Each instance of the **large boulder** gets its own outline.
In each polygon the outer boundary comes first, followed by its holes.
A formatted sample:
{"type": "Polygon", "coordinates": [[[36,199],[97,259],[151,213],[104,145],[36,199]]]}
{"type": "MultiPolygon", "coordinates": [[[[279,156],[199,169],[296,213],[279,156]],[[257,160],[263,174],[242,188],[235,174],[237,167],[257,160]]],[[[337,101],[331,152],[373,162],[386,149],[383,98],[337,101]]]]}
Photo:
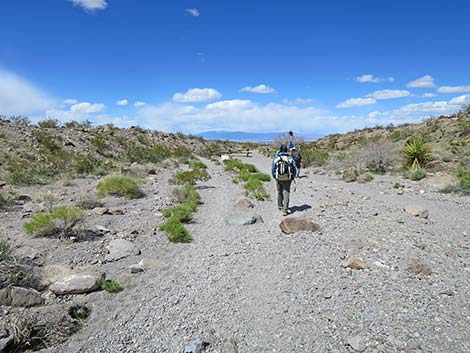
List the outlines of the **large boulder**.
{"type": "Polygon", "coordinates": [[[70,275],[52,284],[49,288],[53,293],[57,295],[78,294],[82,294],[91,292],[99,288],[101,280],[105,278],[105,274],[98,275],[85,273],[83,274],[76,274],[70,275]]]}
{"type": "Polygon", "coordinates": [[[10,306],[17,307],[31,307],[44,304],[44,300],[41,296],[39,292],[34,289],[29,288],[15,287],[7,287],[0,290],[0,305],[10,306]]]}
{"type": "Polygon", "coordinates": [[[422,207],[413,205],[409,205],[404,208],[405,211],[410,214],[416,217],[427,219],[429,215],[429,211],[426,209],[422,207]]]}
{"type": "Polygon", "coordinates": [[[112,261],[116,261],[120,259],[125,258],[129,256],[140,255],[140,249],[136,245],[129,241],[124,239],[115,239],[110,242],[107,248],[109,252],[109,254],[105,256],[105,260],[110,262],[112,261]]]}
{"type": "Polygon", "coordinates": [[[279,225],[283,233],[288,234],[299,232],[316,232],[321,230],[319,225],[305,218],[301,217],[288,217],[283,219],[283,221],[279,225]]]}

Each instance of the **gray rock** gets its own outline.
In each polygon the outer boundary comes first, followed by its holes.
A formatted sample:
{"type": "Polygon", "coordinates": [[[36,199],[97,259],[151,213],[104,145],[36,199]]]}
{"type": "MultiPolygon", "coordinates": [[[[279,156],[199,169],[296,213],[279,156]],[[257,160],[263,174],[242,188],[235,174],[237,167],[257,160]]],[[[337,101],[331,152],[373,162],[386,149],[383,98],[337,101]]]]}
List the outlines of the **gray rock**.
{"type": "Polygon", "coordinates": [[[367,269],[368,267],[368,262],[360,258],[351,258],[349,259],[343,263],[343,267],[347,268],[346,267],[357,270],[367,269]]]}
{"type": "Polygon", "coordinates": [[[3,305],[17,307],[31,307],[44,304],[44,300],[41,296],[39,292],[33,289],[28,288],[16,287],[7,287],[0,290],[0,305],[3,305]]]}
{"type": "Polygon", "coordinates": [[[103,274],[99,276],[92,274],[74,274],[68,276],[63,279],[56,282],[49,287],[52,292],[57,295],[76,294],[82,294],[91,292],[99,288],[99,284],[100,280],[105,278],[105,275],[103,274]]]}
{"type": "Polygon", "coordinates": [[[95,207],[93,210],[94,213],[98,215],[101,215],[110,214],[109,209],[105,207],[95,207]]]}
{"type": "Polygon", "coordinates": [[[112,261],[116,261],[120,259],[125,258],[129,256],[138,255],[140,254],[140,250],[138,249],[136,245],[131,242],[124,239],[115,239],[110,242],[107,248],[109,252],[109,254],[105,256],[105,260],[110,262],[112,261]]]}
{"type": "Polygon", "coordinates": [[[184,353],[200,353],[204,351],[205,349],[209,344],[201,339],[199,338],[189,343],[185,348],[184,353]]]}
{"type": "Polygon", "coordinates": [[[222,349],[221,353],[238,353],[238,347],[237,342],[233,339],[232,338],[226,340],[222,348],[222,349]]]}
{"type": "Polygon", "coordinates": [[[317,224],[312,222],[311,221],[301,217],[288,217],[283,219],[283,221],[279,225],[283,233],[290,234],[303,231],[308,232],[313,232],[320,231],[321,227],[317,224]]]}
{"type": "Polygon", "coordinates": [[[0,340],[0,352],[3,352],[6,347],[14,340],[14,334],[5,329],[5,333],[1,335],[0,340]]]}
{"type": "Polygon", "coordinates": [[[429,215],[429,211],[427,209],[417,206],[413,205],[409,205],[404,208],[405,211],[410,214],[416,217],[427,219],[429,215]]]}
{"type": "Polygon", "coordinates": [[[415,257],[410,257],[405,260],[402,266],[402,270],[406,271],[407,272],[415,274],[419,276],[427,276],[432,274],[432,270],[431,269],[428,265],[421,257],[417,256],[415,257]]]}
{"type": "Polygon", "coordinates": [[[236,204],[237,207],[243,209],[255,208],[253,207],[255,206],[253,202],[247,198],[241,198],[236,204]]]}
{"type": "Polygon", "coordinates": [[[144,272],[144,270],[143,266],[139,263],[140,264],[134,264],[129,266],[130,272],[133,274],[141,272],[144,272]]]}
{"type": "Polygon", "coordinates": [[[350,337],[347,339],[347,343],[357,352],[361,352],[365,350],[366,348],[366,337],[363,336],[365,335],[359,334],[358,335],[350,337]]]}
{"type": "Polygon", "coordinates": [[[247,213],[241,212],[243,213],[235,213],[231,215],[226,218],[226,223],[229,225],[249,225],[253,224],[257,222],[262,222],[262,218],[258,215],[247,213]]]}

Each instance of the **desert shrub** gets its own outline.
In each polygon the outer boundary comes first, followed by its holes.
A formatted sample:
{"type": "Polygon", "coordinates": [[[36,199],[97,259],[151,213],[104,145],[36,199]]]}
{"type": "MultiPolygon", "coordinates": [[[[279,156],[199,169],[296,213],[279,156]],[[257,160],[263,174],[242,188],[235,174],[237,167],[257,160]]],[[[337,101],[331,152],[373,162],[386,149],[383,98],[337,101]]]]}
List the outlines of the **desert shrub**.
{"type": "Polygon", "coordinates": [[[236,170],[241,172],[254,173],[258,172],[258,169],[253,164],[245,163],[238,159],[226,159],[228,160],[224,160],[225,168],[226,171],[234,171],[236,170]]]}
{"type": "Polygon", "coordinates": [[[82,209],[75,207],[66,207],[62,206],[56,208],[50,212],[42,212],[34,214],[29,222],[24,225],[24,229],[27,234],[35,236],[52,237],[68,237],[75,234],[73,228],[81,222],[84,218],[84,214],[82,209]]]}
{"type": "Polygon", "coordinates": [[[9,259],[11,250],[9,243],[4,240],[0,240],[0,262],[5,260],[9,259]]]}
{"type": "Polygon", "coordinates": [[[130,162],[145,163],[145,162],[156,163],[160,162],[164,160],[172,157],[171,151],[164,146],[160,145],[150,147],[133,144],[127,148],[126,153],[127,160],[130,162]]]}
{"type": "Polygon", "coordinates": [[[83,174],[87,175],[92,174],[101,174],[101,171],[103,171],[103,166],[102,161],[98,159],[89,154],[87,155],[80,155],[76,156],[73,166],[75,172],[79,174],[83,174]]]}
{"type": "Polygon", "coordinates": [[[234,176],[233,181],[236,183],[242,181],[246,182],[251,179],[255,179],[264,182],[268,182],[272,179],[271,178],[268,174],[258,172],[256,173],[249,173],[245,171],[241,171],[238,175],[234,176]]]}
{"type": "Polygon", "coordinates": [[[173,182],[177,184],[186,184],[184,183],[194,184],[198,181],[206,181],[210,179],[210,177],[208,173],[205,169],[193,169],[189,171],[178,171],[172,181],[173,182]]]}
{"type": "Polygon", "coordinates": [[[457,177],[461,188],[465,190],[470,190],[470,167],[462,167],[457,170],[457,177]]]}
{"type": "Polygon", "coordinates": [[[403,188],[404,186],[398,182],[396,182],[393,184],[393,188],[396,189],[403,188]]]}
{"type": "Polygon", "coordinates": [[[43,120],[42,120],[37,123],[38,127],[43,129],[46,128],[58,128],[60,127],[60,123],[57,119],[51,118],[47,118],[43,120]]]}
{"type": "Polygon", "coordinates": [[[420,167],[412,167],[406,170],[405,169],[404,176],[406,178],[414,181],[418,181],[426,177],[427,175],[427,173],[425,169],[420,167]]]}
{"type": "Polygon", "coordinates": [[[176,243],[186,243],[192,241],[189,233],[182,223],[175,217],[170,217],[165,223],[161,225],[160,230],[166,232],[169,241],[176,243]]]}
{"type": "Polygon", "coordinates": [[[268,194],[261,181],[257,179],[252,179],[250,178],[244,185],[244,189],[246,190],[246,194],[254,196],[256,199],[261,200],[265,200],[269,198],[269,194],[268,194]]]}
{"type": "Polygon", "coordinates": [[[329,157],[329,156],[328,152],[324,151],[314,148],[306,148],[302,150],[302,164],[304,167],[313,166],[323,166],[327,161],[329,157]]]}
{"type": "Polygon", "coordinates": [[[362,183],[370,182],[370,181],[374,180],[374,176],[370,173],[362,173],[364,174],[360,174],[357,178],[357,182],[362,183]]]}
{"type": "Polygon", "coordinates": [[[119,284],[116,280],[112,279],[101,279],[99,282],[100,288],[110,293],[116,293],[121,291],[124,289],[121,284],[119,284]]]}
{"type": "Polygon", "coordinates": [[[178,188],[175,188],[172,192],[178,202],[179,203],[183,203],[189,205],[193,211],[196,210],[197,206],[201,203],[201,198],[200,196],[193,185],[187,183],[183,186],[178,188]]]}
{"type": "Polygon", "coordinates": [[[357,158],[362,167],[366,168],[370,171],[380,173],[385,173],[389,167],[391,167],[397,159],[396,149],[392,143],[387,141],[377,141],[368,144],[364,146],[357,151],[357,158]]]}
{"type": "Polygon", "coordinates": [[[106,141],[106,137],[102,134],[97,134],[90,140],[91,144],[95,147],[97,151],[101,152],[105,151],[109,149],[109,146],[107,142],[106,141]]]}
{"type": "Polygon", "coordinates": [[[22,116],[12,116],[7,119],[14,125],[17,126],[21,126],[25,127],[31,125],[31,121],[28,117],[22,116]]]}
{"type": "Polygon", "coordinates": [[[110,177],[100,181],[97,186],[98,197],[102,198],[108,195],[112,195],[125,197],[129,199],[134,199],[139,198],[144,196],[144,194],[139,187],[137,181],[129,177],[116,176],[114,177],[110,177]]]}
{"type": "Polygon", "coordinates": [[[0,192],[0,209],[14,205],[16,202],[17,196],[15,193],[11,192],[0,192]]]}
{"type": "Polygon", "coordinates": [[[192,220],[192,213],[194,210],[191,206],[191,205],[184,203],[182,203],[177,205],[163,210],[162,212],[164,217],[167,218],[175,217],[176,218],[180,221],[184,223],[188,222],[192,220]]]}
{"type": "Polygon", "coordinates": [[[206,169],[208,168],[207,165],[206,166],[203,162],[197,161],[190,164],[190,165],[192,169],[206,169]]]}
{"type": "Polygon", "coordinates": [[[96,196],[94,194],[90,193],[84,193],[79,196],[78,202],[77,200],[76,205],[76,206],[82,209],[91,210],[97,207],[103,207],[104,203],[102,201],[98,200],[96,196]]]}
{"type": "Polygon", "coordinates": [[[430,162],[431,156],[431,147],[421,140],[415,139],[411,139],[413,140],[408,141],[403,149],[403,154],[405,158],[406,162],[406,166],[411,167],[411,166],[420,167],[424,167],[429,160],[430,162]]]}
{"type": "Polygon", "coordinates": [[[353,182],[357,181],[359,175],[359,171],[355,169],[347,169],[349,170],[345,170],[342,175],[342,179],[346,182],[353,182]]]}
{"type": "Polygon", "coordinates": [[[41,289],[41,285],[39,279],[35,273],[33,268],[30,264],[24,263],[15,259],[8,255],[3,261],[0,261],[0,289],[10,286],[15,286],[31,288],[37,289],[41,289]]]}

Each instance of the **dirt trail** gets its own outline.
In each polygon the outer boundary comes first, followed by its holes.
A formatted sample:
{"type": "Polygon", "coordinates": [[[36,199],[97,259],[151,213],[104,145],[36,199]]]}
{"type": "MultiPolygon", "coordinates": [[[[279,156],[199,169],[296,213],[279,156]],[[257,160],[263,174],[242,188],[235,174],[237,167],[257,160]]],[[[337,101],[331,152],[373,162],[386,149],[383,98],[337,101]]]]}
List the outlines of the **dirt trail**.
{"type": "MultiPolygon", "coordinates": [[[[410,183],[403,196],[391,187],[393,177],[381,177],[368,184],[347,184],[340,180],[311,174],[298,180],[296,192],[291,196],[293,216],[304,216],[320,224],[322,228],[321,234],[306,234],[282,235],[278,225],[283,216],[275,205],[275,185],[273,180],[267,185],[273,200],[257,203],[253,211],[265,221],[248,226],[227,226],[224,219],[235,211],[235,202],[243,196],[242,186],[231,183],[231,176],[220,167],[206,160],[212,179],[200,185],[215,187],[199,190],[204,201],[188,228],[194,238],[191,244],[168,244],[162,239],[147,244],[141,239],[142,256],[107,265],[108,270],[117,274],[128,272],[127,265],[137,263],[141,257],[157,259],[162,263],[158,268],[130,276],[125,290],[115,295],[101,292],[75,299],[93,306],[93,313],[84,329],[70,339],[66,345],[50,351],[62,352],[181,352],[186,344],[198,336],[211,343],[206,352],[227,352],[222,349],[225,339],[235,339],[240,353],[277,352],[470,352],[469,268],[470,202],[468,198],[451,197],[427,191],[420,193],[420,184],[410,183]],[[417,276],[403,270],[403,263],[418,256],[433,272],[428,276],[417,276]],[[341,265],[348,256],[363,257],[369,264],[369,269],[360,271],[345,269],[341,265]],[[410,203],[429,209],[429,220],[419,219],[404,212],[402,208],[410,203]]],[[[270,170],[270,160],[255,152],[248,160],[267,174],[270,170]]]]}

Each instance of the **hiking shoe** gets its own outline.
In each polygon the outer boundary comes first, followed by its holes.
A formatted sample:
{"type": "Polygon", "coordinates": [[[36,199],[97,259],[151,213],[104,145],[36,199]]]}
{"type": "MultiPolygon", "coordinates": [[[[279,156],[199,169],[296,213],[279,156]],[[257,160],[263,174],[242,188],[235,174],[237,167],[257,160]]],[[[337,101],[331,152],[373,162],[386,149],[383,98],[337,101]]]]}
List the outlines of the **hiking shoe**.
{"type": "Polygon", "coordinates": [[[287,216],[289,214],[288,210],[283,210],[283,216],[287,216]]]}

